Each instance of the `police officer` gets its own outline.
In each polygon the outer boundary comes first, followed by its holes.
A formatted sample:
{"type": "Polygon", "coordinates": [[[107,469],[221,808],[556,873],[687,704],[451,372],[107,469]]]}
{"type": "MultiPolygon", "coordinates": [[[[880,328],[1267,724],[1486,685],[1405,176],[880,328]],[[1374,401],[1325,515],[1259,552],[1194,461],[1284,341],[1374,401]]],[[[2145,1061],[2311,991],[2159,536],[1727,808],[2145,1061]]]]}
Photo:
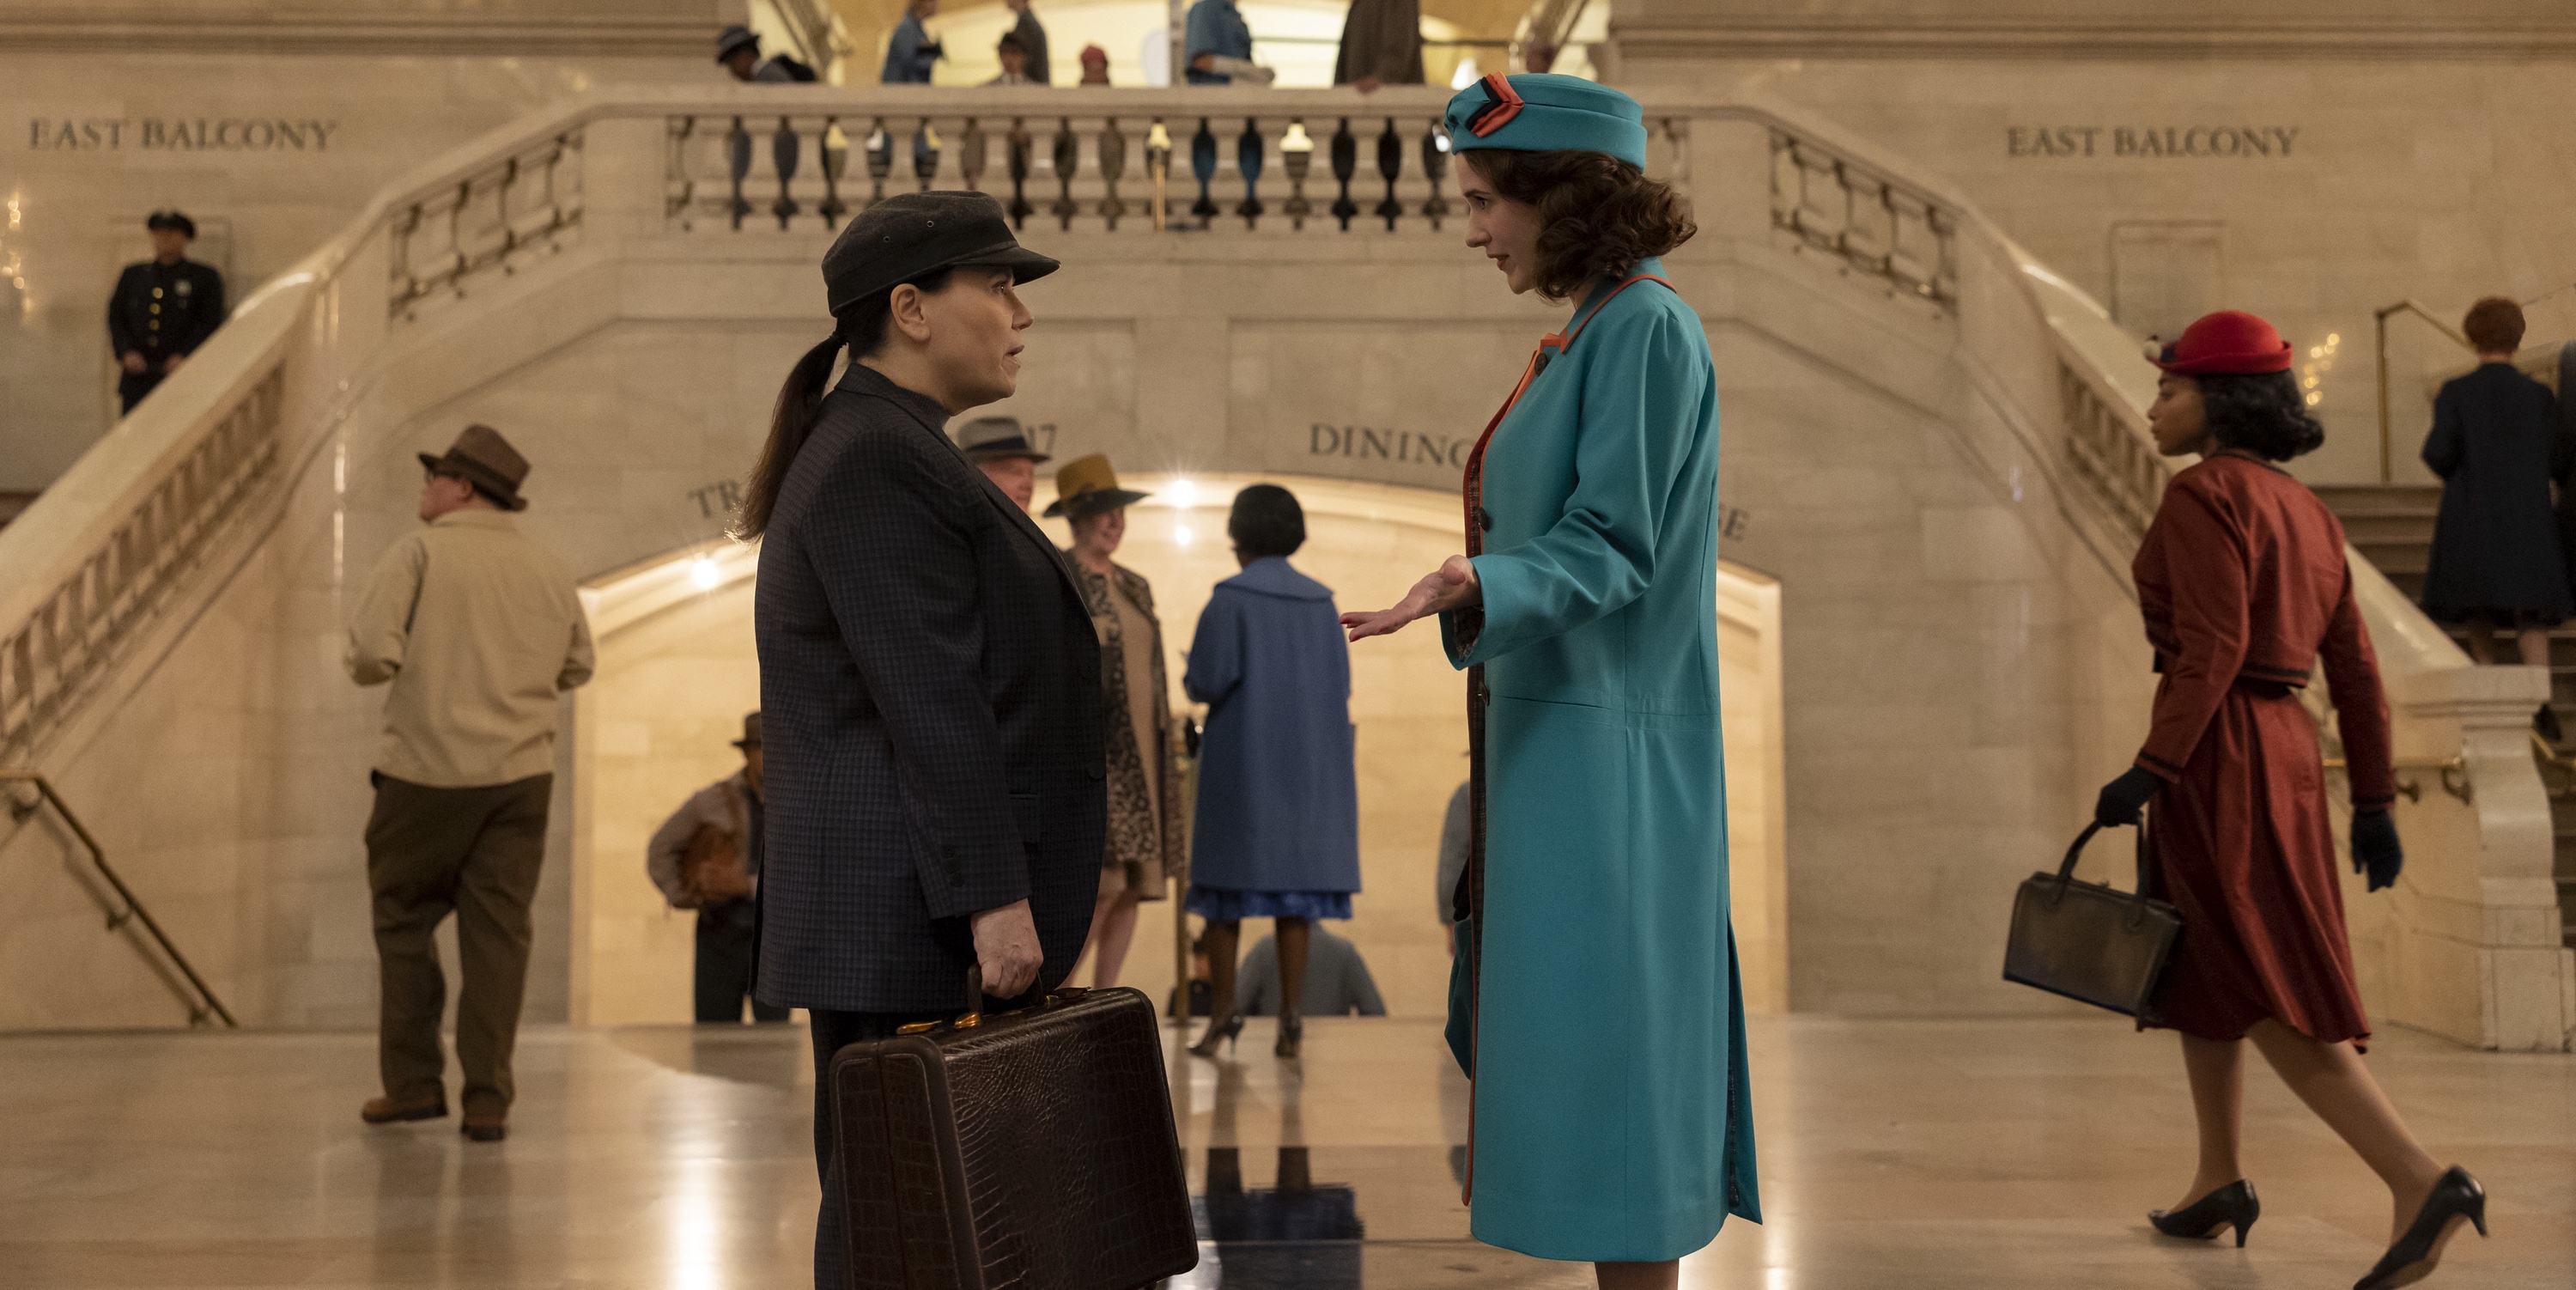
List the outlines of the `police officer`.
{"type": "Polygon", "coordinates": [[[109,304],[108,325],[121,368],[118,390],[124,412],[128,412],[200,347],[226,317],[224,283],[217,269],[185,259],[187,249],[197,233],[192,219],[175,210],[155,212],[146,219],[154,250],[154,260],[125,267],[109,304]]]}

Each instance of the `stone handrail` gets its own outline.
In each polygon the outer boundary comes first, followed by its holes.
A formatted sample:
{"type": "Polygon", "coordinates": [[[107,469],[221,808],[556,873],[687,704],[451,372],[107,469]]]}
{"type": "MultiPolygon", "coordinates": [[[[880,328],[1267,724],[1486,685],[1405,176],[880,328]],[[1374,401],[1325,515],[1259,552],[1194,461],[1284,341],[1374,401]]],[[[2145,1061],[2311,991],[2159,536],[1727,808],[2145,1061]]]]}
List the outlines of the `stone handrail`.
{"type": "MultiPolygon", "coordinates": [[[[0,761],[34,761],[122,657],[210,580],[191,572],[276,512],[275,482],[314,452],[412,329],[561,252],[570,260],[648,241],[677,256],[724,239],[821,235],[884,192],[972,186],[995,192],[1016,217],[1086,236],[1253,240],[1431,236],[1457,213],[1435,90],[1294,91],[708,85],[606,89],[538,113],[430,164],[385,192],[334,239],[251,297],[199,355],[0,535],[0,761]]],[[[1679,93],[1649,100],[1649,170],[1691,191],[1704,228],[1830,266],[1952,334],[1952,352],[2013,439],[1977,448],[2036,469],[2096,559],[2119,577],[2168,475],[2142,436],[2153,374],[2131,339],[2083,293],[2050,274],[1940,179],[1828,124],[1762,100],[1679,93]]],[[[2401,755],[2468,758],[2474,805],[2432,792],[2402,808],[2426,845],[2389,932],[2389,955],[2464,954],[2484,995],[2396,1000],[2393,1015],[2494,1047],[2556,1047],[2565,1040],[2553,951],[2544,1019],[2539,971],[2497,965],[2540,946],[2477,930],[2530,903],[2526,867],[2547,887],[2546,800],[2518,737],[2507,757],[2484,750],[2539,700],[2514,669],[2472,669],[2411,605],[2362,565],[2355,577],[2395,695],[2401,755]]]]}

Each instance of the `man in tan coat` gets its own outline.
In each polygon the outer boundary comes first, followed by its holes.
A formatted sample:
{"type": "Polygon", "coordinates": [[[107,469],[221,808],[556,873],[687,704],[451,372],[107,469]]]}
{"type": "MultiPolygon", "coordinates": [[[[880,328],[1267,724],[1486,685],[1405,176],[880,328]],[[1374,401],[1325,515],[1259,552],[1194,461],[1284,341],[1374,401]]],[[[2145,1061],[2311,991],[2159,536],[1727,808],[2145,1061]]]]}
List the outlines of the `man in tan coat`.
{"type": "MultiPolygon", "coordinates": [[[[746,759],[742,769],[696,792],[654,833],[647,846],[647,875],[674,909],[696,910],[693,980],[693,1017],[696,1022],[738,1024],[752,987],[757,930],[756,894],[764,816],[761,714],[753,711],[743,719],[743,737],[734,743],[746,759]],[[704,838],[721,843],[712,851],[700,852],[708,867],[726,871],[715,875],[692,871],[691,855],[704,838]]],[[[749,1004],[755,1022],[788,1021],[790,1010],[754,1000],[749,1004]]]]}
{"type": "Polygon", "coordinates": [[[446,992],[432,934],[450,912],[456,913],[463,980],[456,1027],[465,1137],[500,1141],[514,1091],[511,1063],[531,941],[530,911],[543,858],[559,694],[592,676],[593,644],[573,583],[550,553],[519,532],[511,515],[527,505],[517,492],[529,464],[497,431],[473,424],[443,456],[419,455],[427,472],[417,513],[426,526],[398,540],[377,564],[352,619],[345,667],[362,687],[390,682],[382,743],[370,776],[377,795],[365,835],[381,983],[380,1064],[384,1092],[361,1109],[367,1123],[433,1119],[447,1114],[439,1027],[446,992]]]}

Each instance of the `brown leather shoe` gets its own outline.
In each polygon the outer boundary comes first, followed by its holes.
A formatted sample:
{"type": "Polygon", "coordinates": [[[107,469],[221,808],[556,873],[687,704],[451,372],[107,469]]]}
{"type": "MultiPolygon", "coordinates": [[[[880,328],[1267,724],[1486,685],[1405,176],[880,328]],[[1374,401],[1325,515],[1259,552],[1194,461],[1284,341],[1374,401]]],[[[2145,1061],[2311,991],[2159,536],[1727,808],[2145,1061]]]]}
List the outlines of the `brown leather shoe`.
{"type": "Polygon", "coordinates": [[[443,1118],[449,1113],[442,1094],[419,1100],[398,1103],[388,1097],[371,1098],[362,1106],[361,1119],[370,1124],[382,1124],[443,1118]]]}
{"type": "Polygon", "coordinates": [[[466,1139],[477,1142],[496,1142],[504,1140],[507,1134],[506,1120],[499,1118],[482,1118],[467,1116],[461,1121],[460,1132],[466,1139]]]}

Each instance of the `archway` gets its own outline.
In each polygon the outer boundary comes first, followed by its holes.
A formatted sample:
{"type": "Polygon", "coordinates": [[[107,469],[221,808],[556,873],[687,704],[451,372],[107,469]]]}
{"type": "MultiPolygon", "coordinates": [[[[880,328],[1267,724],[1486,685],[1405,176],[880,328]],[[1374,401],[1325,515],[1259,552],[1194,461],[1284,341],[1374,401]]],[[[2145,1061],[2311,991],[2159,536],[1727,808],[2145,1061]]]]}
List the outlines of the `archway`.
{"type": "MultiPolygon", "coordinates": [[[[754,552],[721,543],[682,550],[593,580],[584,590],[600,645],[598,677],[576,695],[572,739],[572,1020],[592,1024],[687,1021],[693,917],[667,908],[642,875],[645,840],[686,795],[739,765],[730,742],[759,696],[751,623],[754,552]]],[[[1445,804],[1466,773],[1462,687],[1430,631],[1416,630],[1354,651],[1352,713],[1357,733],[1364,889],[1343,932],[1359,946],[1394,1014],[1437,1015],[1445,1008],[1449,961],[1437,915],[1436,848],[1445,804]]],[[[1294,489],[1309,515],[1309,542],[1294,561],[1349,606],[1386,604],[1458,546],[1456,499],[1447,493],[1308,476],[1132,476],[1125,482],[1154,495],[1133,509],[1120,561],[1152,581],[1176,691],[1185,648],[1212,586],[1237,568],[1222,533],[1227,505],[1239,487],[1264,477],[1294,489]]],[[[1758,1012],[1786,1008],[1787,965],[1780,701],[1779,584],[1753,571],[1721,565],[1719,595],[1735,913],[1747,1001],[1758,1012]]],[[[1123,980],[1162,1000],[1173,982],[1171,901],[1147,905],[1123,980]]],[[[1060,521],[1042,521],[1059,542],[1070,541],[1060,521]]]]}

